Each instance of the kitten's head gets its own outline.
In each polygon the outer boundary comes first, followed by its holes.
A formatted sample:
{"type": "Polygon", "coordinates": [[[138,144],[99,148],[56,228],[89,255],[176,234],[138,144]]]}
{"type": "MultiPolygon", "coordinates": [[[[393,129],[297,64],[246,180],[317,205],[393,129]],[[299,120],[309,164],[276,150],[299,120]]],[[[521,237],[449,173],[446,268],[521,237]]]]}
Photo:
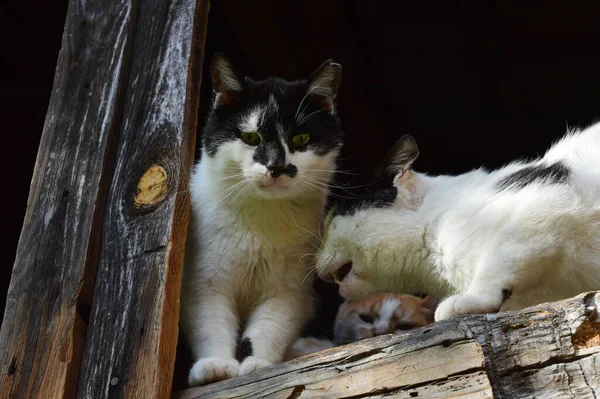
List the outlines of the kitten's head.
{"type": "Polygon", "coordinates": [[[358,301],[345,301],[339,308],[334,327],[334,342],[338,345],[385,334],[403,334],[410,330],[431,324],[434,320],[434,313],[439,301],[429,296],[422,298],[411,295],[405,295],[376,293],[358,301]]]}
{"type": "Polygon", "coordinates": [[[269,78],[258,82],[240,75],[230,61],[222,55],[218,54],[212,58],[211,76],[214,93],[214,103],[207,122],[203,138],[203,152],[210,160],[214,172],[225,185],[239,184],[240,190],[247,190],[248,194],[268,198],[294,198],[304,195],[323,194],[335,168],[335,161],[342,143],[341,127],[335,112],[335,100],[341,80],[341,66],[331,60],[327,61],[307,80],[292,82],[277,78],[269,78]]]}
{"type": "Polygon", "coordinates": [[[406,254],[415,253],[414,248],[423,242],[423,234],[417,211],[427,191],[427,186],[421,175],[409,169],[418,156],[418,150],[415,140],[410,136],[403,136],[386,156],[385,171],[394,174],[394,182],[392,187],[364,191],[358,199],[341,200],[335,203],[328,213],[323,223],[323,241],[318,253],[316,269],[322,279],[336,282],[339,286],[340,295],[346,299],[359,299],[375,292],[397,292],[401,287],[406,292],[423,290],[423,287],[411,286],[411,275],[414,271],[403,269],[406,254]]]}

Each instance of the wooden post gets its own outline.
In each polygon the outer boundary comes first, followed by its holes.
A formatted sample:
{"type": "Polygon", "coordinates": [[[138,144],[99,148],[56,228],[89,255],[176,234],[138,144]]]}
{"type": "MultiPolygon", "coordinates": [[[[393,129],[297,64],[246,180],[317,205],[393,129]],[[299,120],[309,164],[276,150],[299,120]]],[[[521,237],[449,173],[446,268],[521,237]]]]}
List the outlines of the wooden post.
{"type": "Polygon", "coordinates": [[[189,204],[186,184],[193,159],[202,60],[209,0],[123,0],[90,2],[71,0],[55,77],[54,85],[40,146],[0,334],[0,397],[44,398],[125,396],[146,398],[169,397],[177,339],[180,280],[189,204]]]}
{"type": "Polygon", "coordinates": [[[175,393],[176,399],[251,398],[416,398],[532,398],[595,398],[600,392],[600,320],[598,316],[599,292],[580,295],[569,300],[533,307],[517,312],[470,316],[453,319],[431,325],[401,336],[387,335],[317,353],[286,363],[254,372],[244,376],[175,393]]]}
{"type": "Polygon", "coordinates": [[[178,334],[180,282],[189,214],[189,197],[187,185],[194,155],[202,54],[198,50],[198,39],[205,35],[208,2],[192,0],[149,0],[137,4],[135,36],[125,105],[116,158],[116,168],[110,191],[102,236],[102,243],[91,314],[79,384],[78,396],[88,398],[128,397],[135,398],[165,398],[170,395],[178,334]]]}
{"type": "Polygon", "coordinates": [[[89,298],[83,290],[87,269],[93,269],[96,260],[107,181],[111,178],[110,153],[111,136],[119,119],[120,96],[125,72],[123,68],[128,45],[128,27],[131,22],[130,8],[126,0],[101,2],[90,9],[78,1],[72,1],[69,7],[51,97],[32,180],[28,203],[7,298],[4,318],[0,332],[0,397],[47,398],[73,396],[85,332],[84,320],[89,312],[89,298]]]}

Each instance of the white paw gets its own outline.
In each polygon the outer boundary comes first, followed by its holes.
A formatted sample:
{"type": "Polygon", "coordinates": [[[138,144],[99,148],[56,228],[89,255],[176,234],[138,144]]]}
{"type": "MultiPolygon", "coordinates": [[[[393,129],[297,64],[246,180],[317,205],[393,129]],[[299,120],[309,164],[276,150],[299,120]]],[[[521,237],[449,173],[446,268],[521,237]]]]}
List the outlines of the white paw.
{"type": "Polygon", "coordinates": [[[241,363],[239,371],[239,375],[244,375],[252,372],[261,368],[269,366],[273,364],[273,363],[267,360],[259,358],[252,356],[248,357],[241,363]]]}
{"type": "Polygon", "coordinates": [[[209,358],[202,358],[195,363],[190,371],[188,381],[189,385],[192,386],[201,385],[238,376],[240,366],[238,361],[234,359],[224,359],[213,357],[209,358]]]}
{"type": "Polygon", "coordinates": [[[470,314],[479,314],[497,312],[501,304],[501,300],[498,298],[494,298],[469,294],[465,295],[454,295],[442,301],[435,311],[435,321],[439,321],[451,318],[456,316],[460,316],[470,314]]]}

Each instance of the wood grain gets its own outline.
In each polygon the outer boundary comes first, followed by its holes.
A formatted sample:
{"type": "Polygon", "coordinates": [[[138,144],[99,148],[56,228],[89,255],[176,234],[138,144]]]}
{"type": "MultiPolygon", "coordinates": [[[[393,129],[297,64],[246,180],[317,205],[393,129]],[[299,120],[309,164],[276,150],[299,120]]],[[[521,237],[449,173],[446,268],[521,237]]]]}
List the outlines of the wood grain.
{"type": "Polygon", "coordinates": [[[107,184],[112,174],[110,156],[115,127],[120,121],[120,96],[124,78],[123,67],[126,58],[129,39],[128,28],[131,22],[130,2],[122,0],[93,2],[71,0],[69,7],[50,100],[31,185],[26,214],[17,251],[0,334],[0,398],[51,398],[72,396],[76,385],[90,301],[84,282],[91,283],[100,237],[99,233],[107,189],[107,184]]]}
{"type": "Polygon", "coordinates": [[[565,301],[542,305],[515,312],[462,317],[434,324],[401,336],[386,335],[331,349],[229,380],[176,392],[173,397],[178,399],[247,398],[406,398],[413,397],[508,398],[595,398],[600,392],[600,320],[598,316],[598,302],[600,294],[595,292],[580,295],[565,301]]]}
{"type": "Polygon", "coordinates": [[[128,397],[137,398],[164,398],[170,395],[178,332],[179,294],[182,264],[189,213],[189,199],[187,184],[193,160],[201,68],[203,55],[201,48],[204,38],[209,1],[199,0],[150,0],[136,4],[136,25],[123,120],[120,130],[115,169],[103,228],[101,249],[93,303],[77,396],[88,398],[128,397]]]}

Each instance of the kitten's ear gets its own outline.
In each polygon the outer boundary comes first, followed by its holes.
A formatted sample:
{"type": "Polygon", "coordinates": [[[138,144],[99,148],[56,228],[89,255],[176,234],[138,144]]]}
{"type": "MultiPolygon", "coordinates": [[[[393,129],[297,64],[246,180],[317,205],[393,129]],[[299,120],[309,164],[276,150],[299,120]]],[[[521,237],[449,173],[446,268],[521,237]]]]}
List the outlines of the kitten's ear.
{"type": "Polygon", "coordinates": [[[211,66],[210,70],[213,90],[218,94],[241,92],[243,89],[243,79],[236,70],[229,58],[227,58],[224,54],[218,53],[213,56],[211,62],[211,66]]]}
{"type": "Polygon", "coordinates": [[[324,97],[326,101],[325,106],[332,112],[334,108],[334,101],[338,92],[342,77],[342,66],[331,59],[329,59],[318,68],[311,76],[308,81],[308,93],[324,97]]]}
{"type": "Polygon", "coordinates": [[[428,318],[428,319],[432,324],[434,321],[434,314],[436,309],[439,304],[439,300],[435,298],[430,296],[426,296],[426,297],[421,299],[421,305],[425,310],[427,314],[428,318]]]}

